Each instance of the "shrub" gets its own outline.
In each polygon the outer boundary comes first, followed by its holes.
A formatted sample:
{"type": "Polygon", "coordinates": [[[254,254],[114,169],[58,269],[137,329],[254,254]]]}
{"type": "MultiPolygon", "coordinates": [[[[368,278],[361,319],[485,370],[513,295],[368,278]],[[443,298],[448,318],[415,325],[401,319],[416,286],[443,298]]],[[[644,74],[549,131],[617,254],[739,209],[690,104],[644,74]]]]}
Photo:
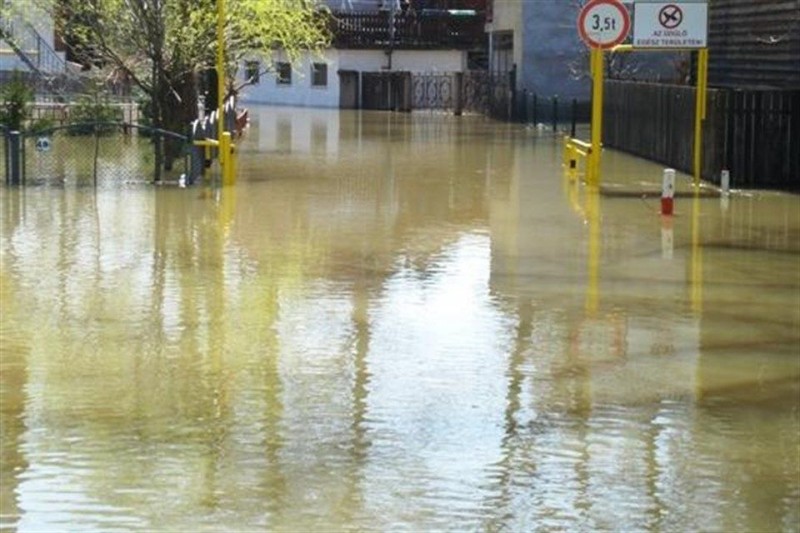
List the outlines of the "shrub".
{"type": "Polygon", "coordinates": [[[121,109],[113,106],[96,96],[87,95],[89,96],[82,96],[70,110],[70,126],[66,131],[71,135],[108,134],[116,130],[115,126],[102,123],[115,122],[121,122],[123,119],[123,114],[121,109]]]}
{"type": "Polygon", "coordinates": [[[32,120],[27,128],[27,132],[36,135],[46,132],[53,129],[56,125],[56,123],[53,119],[49,118],[40,118],[42,119],[32,120]]]}
{"type": "Polygon", "coordinates": [[[29,105],[33,98],[33,91],[25,80],[21,73],[14,71],[11,80],[0,88],[0,123],[12,130],[20,130],[30,114],[29,105]]]}

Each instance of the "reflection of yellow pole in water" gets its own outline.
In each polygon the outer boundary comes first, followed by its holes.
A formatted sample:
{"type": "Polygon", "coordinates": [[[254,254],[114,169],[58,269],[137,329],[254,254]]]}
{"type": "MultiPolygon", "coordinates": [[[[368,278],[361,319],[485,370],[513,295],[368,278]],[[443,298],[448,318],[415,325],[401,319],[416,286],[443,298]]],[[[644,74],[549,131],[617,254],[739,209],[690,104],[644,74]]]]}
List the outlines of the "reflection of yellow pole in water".
{"type": "MultiPolygon", "coordinates": [[[[210,418],[207,424],[209,429],[206,440],[207,450],[205,456],[203,505],[214,506],[219,505],[219,483],[218,476],[224,442],[228,434],[229,413],[228,408],[228,389],[225,368],[225,354],[229,352],[226,330],[226,321],[228,314],[226,309],[225,260],[225,237],[229,223],[225,214],[225,194],[218,198],[222,203],[218,216],[219,225],[212,231],[207,232],[205,246],[209,255],[219,260],[219,267],[215,269],[213,281],[208,285],[206,306],[209,318],[208,327],[208,359],[209,363],[208,378],[211,405],[207,406],[210,418]]],[[[227,193],[231,190],[219,191],[227,193]]]]}
{"type": "Polygon", "coordinates": [[[580,202],[580,185],[575,172],[568,171],[564,173],[563,183],[565,195],[568,202],[573,211],[582,218],[585,219],[586,215],[583,207],[580,202]]]}
{"type": "Polygon", "coordinates": [[[586,212],[589,228],[588,259],[588,278],[586,300],[586,310],[589,315],[593,315],[598,310],[599,294],[599,283],[600,245],[600,220],[599,189],[596,187],[590,186],[586,188],[586,212]]]}
{"type": "Polygon", "coordinates": [[[221,233],[222,236],[227,236],[230,230],[232,224],[235,211],[236,201],[236,192],[234,188],[225,188],[220,191],[219,204],[219,218],[221,233]]]}
{"type": "Polygon", "coordinates": [[[700,203],[699,188],[695,188],[695,192],[693,201],[692,218],[691,261],[691,301],[692,311],[697,314],[702,313],[702,295],[703,273],[702,248],[700,244],[700,203]]]}

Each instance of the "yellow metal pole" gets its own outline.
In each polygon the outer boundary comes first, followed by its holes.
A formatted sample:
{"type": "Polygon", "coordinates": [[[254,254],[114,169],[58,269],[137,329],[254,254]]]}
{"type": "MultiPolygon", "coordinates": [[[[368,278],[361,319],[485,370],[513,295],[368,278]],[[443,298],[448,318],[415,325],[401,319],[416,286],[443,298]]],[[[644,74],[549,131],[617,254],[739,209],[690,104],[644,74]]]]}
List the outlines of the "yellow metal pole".
{"type": "Polygon", "coordinates": [[[217,65],[216,65],[218,81],[218,101],[217,116],[218,124],[219,160],[223,183],[227,183],[226,174],[228,170],[227,159],[227,155],[224,144],[223,137],[225,123],[224,118],[225,76],[225,49],[224,44],[225,34],[225,0],[217,0],[218,17],[217,22],[217,65]]]}
{"type": "Polygon", "coordinates": [[[602,49],[594,47],[591,51],[590,61],[592,78],[592,104],[591,127],[591,154],[589,155],[587,169],[587,182],[592,185],[599,185],[602,136],[603,92],[604,72],[604,53],[602,49]]]}
{"type": "Polygon", "coordinates": [[[695,187],[699,186],[702,170],[702,126],[706,116],[707,88],[708,52],[707,48],[698,50],[697,70],[695,123],[694,138],[693,165],[694,183],[695,187]]]}

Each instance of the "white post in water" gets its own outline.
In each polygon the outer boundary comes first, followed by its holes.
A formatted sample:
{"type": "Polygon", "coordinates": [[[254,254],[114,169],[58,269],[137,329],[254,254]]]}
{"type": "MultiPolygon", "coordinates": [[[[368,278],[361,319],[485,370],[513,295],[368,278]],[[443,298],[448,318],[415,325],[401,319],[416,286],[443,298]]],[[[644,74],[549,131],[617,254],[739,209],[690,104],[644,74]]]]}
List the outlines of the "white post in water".
{"type": "Polygon", "coordinates": [[[664,169],[662,185],[661,208],[661,214],[669,216],[673,215],[673,208],[675,185],[675,169],[664,169]]]}
{"type": "Polygon", "coordinates": [[[722,194],[727,196],[730,192],[730,174],[729,170],[721,170],[721,190],[722,194]]]}

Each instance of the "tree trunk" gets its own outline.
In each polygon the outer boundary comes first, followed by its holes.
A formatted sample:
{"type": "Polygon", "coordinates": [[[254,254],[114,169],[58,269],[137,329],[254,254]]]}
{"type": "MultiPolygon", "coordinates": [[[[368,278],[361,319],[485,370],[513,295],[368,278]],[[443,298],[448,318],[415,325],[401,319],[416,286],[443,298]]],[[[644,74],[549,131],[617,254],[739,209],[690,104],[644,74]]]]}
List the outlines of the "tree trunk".
{"type": "MultiPolygon", "coordinates": [[[[162,114],[162,120],[160,125],[162,129],[182,135],[186,134],[191,123],[196,118],[198,97],[195,77],[191,72],[177,79],[173,79],[170,85],[160,91],[160,99],[162,114]]],[[[177,138],[167,137],[164,141],[164,169],[168,171],[172,169],[174,161],[183,156],[184,143],[177,138]]]]}

